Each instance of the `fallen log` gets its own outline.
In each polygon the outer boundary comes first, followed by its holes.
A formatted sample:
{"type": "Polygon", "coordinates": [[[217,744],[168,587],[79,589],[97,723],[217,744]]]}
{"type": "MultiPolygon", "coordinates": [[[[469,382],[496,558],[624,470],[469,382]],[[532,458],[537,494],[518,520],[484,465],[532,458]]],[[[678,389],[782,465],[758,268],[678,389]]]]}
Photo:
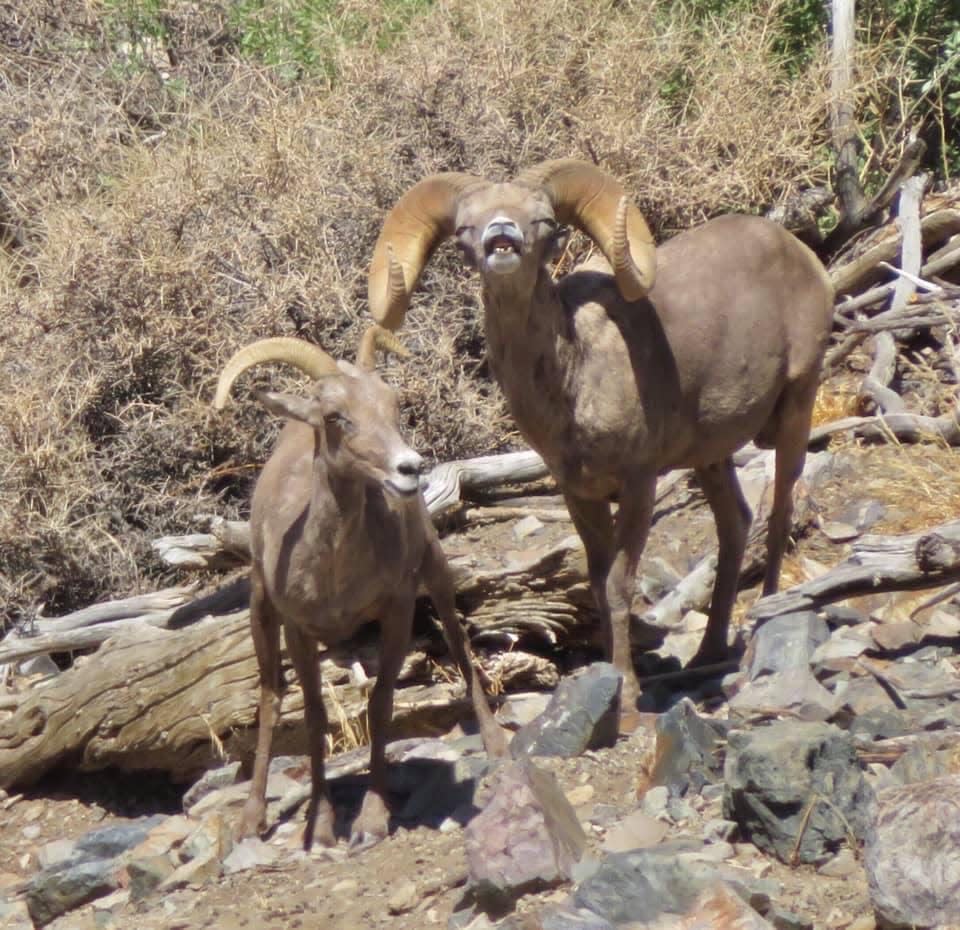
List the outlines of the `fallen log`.
{"type": "MultiPolygon", "coordinates": [[[[901,249],[900,236],[884,230],[885,239],[877,244],[870,246],[861,254],[849,262],[839,266],[832,267],[829,272],[837,295],[852,293],[864,286],[880,273],[880,262],[891,262],[901,249]]],[[[960,209],[944,208],[933,211],[920,220],[920,231],[922,243],[925,248],[938,244],[960,232],[960,209]]],[[[929,273],[925,269],[922,276],[929,277],[929,273]]]]}
{"type": "Polygon", "coordinates": [[[853,543],[851,555],[843,562],[823,575],[782,592],[763,598],[748,611],[748,616],[759,623],[784,614],[805,610],[814,610],[827,604],[859,595],[940,587],[960,578],[960,520],[947,523],[928,531],[900,536],[867,535],[853,543]]]}
{"type": "MultiPolygon", "coordinates": [[[[915,295],[922,261],[922,247],[920,225],[920,203],[925,182],[925,176],[919,176],[910,179],[902,184],[897,223],[902,235],[901,266],[895,283],[890,309],[893,313],[901,311],[915,295]]],[[[881,414],[905,412],[906,406],[903,400],[890,386],[896,374],[897,362],[896,342],[892,333],[884,331],[877,334],[874,340],[874,363],[860,385],[859,399],[870,399],[881,414]]]]}
{"type": "MultiPolygon", "coordinates": [[[[435,467],[424,479],[422,492],[429,512],[436,520],[459,505],[465,491],[481,491],[506,484],[524,484],[541,480],[549,475],[541,457],[532,450],[516,452],[443,463],[435,467]]],[[[164,562],[172,567],[213,570],[248,562],[250,557],[249,524],[244,521],[227,521],[215,516],[210,519],[210,532],[158,538],[150,545],[164,562]]]]}
{"type": "Polygon", "coordinates": [[[862,417],[848,417],[814,428],[811,432],[809,441],[811,445],[817,445],[836,433],[849,432],[860,438],[882,441],[912,442],[938,441],[950,446],[960,446],[960,424],[957,409],[937,417],[902,412],[862,417]]]}
{"type": "MultiPolygon", "coordinates": [[[[91,661],[68,669],[52,682],[25,694],[10,719],[0,722],[0,787],[30,784],[65,761],[86,772],[114,765],[127,771],[161,770],[178,779],[190,779],[222,759],[249,759],[253,750],[259,683],[246,610],[214,621],[215,626],[196,626],[175,636],[154,629],[151,635],[119,635],[91,661]]],[[[397,689],[392,735],[434,735],[448,728],[470,709],[457,684],[444,683],[397,689]]],[[[329,731],[334,744],[345,739],[352,727],[361,729],[367,701],[366,689],[347,682],[333,686],[325,682],[325,696],[331,709],[329,731]]],[[[284,697],[281,721],[275,740],[276,753],[307,753],[300,688],[292,683],[284,697]]]]}
{"type": "Polygon", "coordinates": [[[39,655],[84,650],[96,647],[121,632],[128,631],[133,636],[147,635],[149,631],[174,629],[205,617],[232,612],[245,606],[250,593],[246,577],[232,580],[209,595],[195,596],[195,587],[176,587],[145,595],[94,605],[56,619],[38,618],[29,630],[11,632],[0,644],[0,667],[39,655]]]}

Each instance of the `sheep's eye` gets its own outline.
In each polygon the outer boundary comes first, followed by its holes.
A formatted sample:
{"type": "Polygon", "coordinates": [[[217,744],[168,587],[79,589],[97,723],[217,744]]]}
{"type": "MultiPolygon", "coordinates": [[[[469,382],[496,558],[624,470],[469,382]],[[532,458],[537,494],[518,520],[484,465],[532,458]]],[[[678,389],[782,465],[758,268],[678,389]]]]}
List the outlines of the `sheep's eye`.
{"type": "Polygon", "coordinates": [[[325,423],[330,426],[335,426],[342,430],[346,431],[352,428],[353,424],[347,417],[340,413],[329,413],[324,417],[325,423]]]}
{"type": "Polygon", "coordinates": [[[532,225],[537,225],[542,224],[547,226],[551,230],[558,230],[558,224],[553,218],[540,218],[532,221],[532,225]]]}
{"type": "Polygon", "coordinates": [[[457,238],[461,238],[465,236],[468,232],[472,231],[473,227],[469,225],[462,225],[455,230],[455,235],[457,238]]]}

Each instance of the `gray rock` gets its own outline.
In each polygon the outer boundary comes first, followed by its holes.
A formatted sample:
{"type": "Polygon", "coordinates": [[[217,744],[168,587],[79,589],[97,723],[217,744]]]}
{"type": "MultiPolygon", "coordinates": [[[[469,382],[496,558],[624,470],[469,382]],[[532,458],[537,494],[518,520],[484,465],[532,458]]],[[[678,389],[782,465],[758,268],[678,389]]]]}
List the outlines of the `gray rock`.
{"type": "Polygon", "coordinates": [[[730,711],[737,716],[742,717],[788,711],[803,721],[824,721],[830,719],[840,706],[840,700],[818,682],[808,668],[795,667],[748,682],[729,702],[730,711]]]}
{"type": "Polygon", "coordinates": [[[737,824],[729,820],[716,818],[708,821],[704,824],[703,831],[704,840],[708,843],[713,843],[728,842],[732,840],[737,830],[737,824]]]}
{"type": "Polygon", "coordinates": [[[30,880],[26,896],[27,905],[30,916],[36,926],[44,926],[59,916],[74,908],[110,893],[119,887],[118,869],[113,858],[102,858],[75,862],[65,867],[56,867],[40,872],[30,880]]]}
{"type": "Polygon", "coordinates": [[[795,913],[774,905],[766,915],[769,921],[776,930],[813,930],[814,925],[813,921],[795,913]]]}
{"type": "Polygon", "coordinates": [[[935,730],[960,728],[960,703],[953,702],[945,705],[931,708],[927,710],[918,709],[920,716],[919,725],[922,730],[935,730]]]}
{"type": "Polygon", "coordinates": [[[904,731],[897,728],[908,726],[908,723],[891,698],[889,693],[874,677],[859,677],[837,684],[836,693],[839,698],[842,712],[849,717],[868,718],[883,729],[894,729],[889,735],[898,735],[904,731]]]}
{"type": "Polygon", "coordinates": [[[942,607],[935,610],[929,617],[925,626],[924,634],[930,637],[953,638],[960,636],[960,615],[948,607],[942,607]]]}
{"type": "Polygon", "coordinates": [[[74,841],[66,839],[58,839],[44,844],[36,851],[36,860],[41,870],[56,866],[67,861],[75,854],[76,846],[74,841]]]}
{"type": "Polygon", "coordinates": [[[590,749],[612,746],[617,740],[622,677],[611,664],[598,661],[561,681],[545,711],[541,715],[518,731],[511,742],[511,752],[515,759],[531,755],[572,757],[590,749]]]}
{"type": "Polygon", "coordinates": [[[615,930],[614,925],[600,916],[588,910],[569,908],[552,909],[540,917],[540,930],[615,930]]]}
{"type": "Polygon", "coordinates": [[[748,677],[752,681],[763,675],[773,674],[799,668],[807,670],[815,650],[830,638],[830,631],[825,621],[812,611],[802,611],[776,617],[761,626],[754,635],[752,646],[752,658],[748,667],[748,677]]]}
{"type": "Polygon", "coordinates": [[[211,856],[221,860],[228,855],[233,845],[233,824],[219,811],[212,811],[206,815],[196,828],[183,842],[179,850],[180,860],[185,862],[195,859],[203,859],[211,856]]]}
{"type": "Polygon", "coordinates": [[[215,853],[210,854],[192,859],[176,868],[160,885],[158,889],[160,893],[171,891],[191,885],[201,885],[219,878],[222,874],[222,862],[215,853]]]}
{"type": "Polygon", "coordinates": [[[683,795],[690,791],[698,793],[705,784],[719,781],[722,776],[718,755],[721,734],[711,722],[699,716],[692,701],[684,697],[665,713],[658,716],[656,722],[656,763],[651,776],[651,784],[659,786],[666,786],[673,797],[683,795]]]}
{"type": "Polygon", "coordinates": [[[853,852],[848,848],[844,848],[836,855],[820,866],[817,870],[818,874],[835,878],[842,878],[850,875],[857,871],[860,867],[853,852]]]}
{"type": "MultiPolygon", "coordinates": [[[[684,917],[681,925],[684,930],[699,930],[699,928],[717,928],[721,927],[725,930],[771,930],[771,925],[765,920],[731,888],[722,882],[716,882],[702,892],[684,917]]],[[[676,925],[671,920],[656,923],[651,930],[672,930],[676,925]]]]}
{"type": "Polygon", "coordinates": [[[918,744],[910,747],[891,767],[890,774],[892,781],[897,785],[906,785],[925,781],[942,776],[953,774],[956,768],[956,754],[954,749],[935,749],[918,744]]]}
{"type": "Polygon", "coordinates": [[[655,846],[665,838],[669,826],[663,821],[649,816],[641,810],[636,810],[609,828],[602,844],[602,849],[607,852],[616,853],[655,846]]]}
{"type": "Polygon", "coordinates": [[[122,868],[116,858],[141,843],[153,828],[164,820],[162,814],[132,822],[91,830],[77,840],[70,856],[54,863],[36,874],[29,884],[27,895],[28,906],[32,919],[39,926],[49,922],[66,911],[109,893],[118,887],[122,868]]]}
{"type": "Polygon", "coordinates": [[[885,516],[887,509],[882,502],[874,500],[866,500],[847,505],[836,515],[839,521],[854,525],[858,531],[863,532],[874,525],[885,516]]]}
{"type": "Polygon", "coordinates": [[[867,872],[869,891],[879,925],[885,927],[943,927],[960,925],[960,775],[954,774],[916,784],[884,790],[878,794],[866,837],[864,863],[867,872]]]}
{"type": "Polygon", "coordinates": [[[850,541],[861,534],[857,527],[848,523],[836,521],[827,521],[821,524],[820,529],[829,540],[836,543],[850,541]]]}
{"type": "Polygon", "coordinates": [[[851,834],[858,839],[864,834],[872,793],[860,769],[851,735],[829,724],[796,721],[782,721],[767,727],[730,733],[725,769],[724,815],[738,823],[742,835],[767,852],[788,863],[796,851],[801,862],[814,862],[835,851],[851,834]]]}
{"type": "Polygon", "coordinates": [[[5,930],[33,930],[34,924],[30,917],[26,902],[22,900],[6,900],[0,896],[0,926],[5,930]]]}
{"type": "Polygon", "coordinates": [[[554,775],[539,769],[527,760],[502,764],[492,775],[489,798],[483,809],[467,826],[464,833],[468,872],[468,886],[485,910],[498,911],[527,890],[547,887],[569,879],[586,846],[586,838],[574,811],[561,790],[554,775]]]}
{"type": "Polygon", "coordinates": [[[512,730],[516,730],[529,723],[545,711],[549,703],[551,695],[543,692],[520,692],[508,695],[497,713],[497,719],[502,726],[512,730]]]}
{"type": "Polygon", "coordinates": [[[163,815],[156,815],[129,823],[94,829],[83,835],[76,841],[74,854],[70,859],[78,861],[113,858],[143,842],[152,829],[165,819],[163,815]]]}
{"type": "Polygon", "coordinates": [[[843,626],[831,633],[830,638],[818,646],[811,657],[811,664],[818,668],[842,667],[844,663],[849,664],[850,660],[857,658],[874,645],[869,629],[869,624],[864,623],[859,626],[843,626]]]}
{"type": "Polygon", "coordinates": [[[544,525],[536,516],[532,514],[516,522],[513,528],[513,533],[519,541],[543,531],[544,525]]]}
{"type": "Polygon", "coordinates": [[[577,887],[572,896],[574,905],[599,915],[613,924],[650,921],[665,913],[680,915],[689,910],[710,879],[704,871],[677,860],[675,853],[669,845],[657,848],[609,855],[596,872],[577,887]]]}
{"type": "Polygon", "coordinates": [[[233,762],[205,772],[183,795],[182,803],[184,811],[188,811],[204,796],[216,790],[236,784],[241,780],[241,762],[233,762]]]}
{"type": "Polygon", "coordinates": [[[242,871],[273,865],[278,857],[278,852],[256,837],[249,837],[236,844],[223,861],[223,871],[227,875],[242,871]]]}
{"type": "Polygon", "coordinates": [[[820,614],[831,630],[846,626],[855,627],[867,621],[868,617],[864,612],[852,607],[836,604],[828,604],[820,608],[820,614]]]}
{"type": "Polygon", "coordinates": [[[146,897],[164,881],[173,872],[175,867],[168,855],[155,855],[146,857],[136,858],[127,863],[125,867],[129,883],[130,899],[134,901],[141,900],[146,897]]]}

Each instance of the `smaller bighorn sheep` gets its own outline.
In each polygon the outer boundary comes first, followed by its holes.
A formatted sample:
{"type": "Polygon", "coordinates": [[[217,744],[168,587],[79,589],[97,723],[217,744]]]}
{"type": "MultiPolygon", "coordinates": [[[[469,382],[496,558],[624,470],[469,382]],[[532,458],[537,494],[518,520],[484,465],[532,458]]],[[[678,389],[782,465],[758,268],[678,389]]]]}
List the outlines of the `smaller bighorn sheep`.
{"type": "Polygon", "coordinates": [[[585,546],[592,589],[601,612],[608,655],[623,674],[625,702],[638,694],[628,638],[636,569],[650,528],[658,472],[680,467],[693,467],[715,516],[719,542],[719,561],[707,628],[694,663],[705,664],[726,656],[728,626],[751,517],[734,472],[732,453],[750,440],[777,448],[774,500],[769,521],[764,593],[775,592],[789,529],[792,488],[802,469],[823,354],[832,323],[832,284],[812,251],[775,223],[750,216],[723,216],[673,238],[656,250],[646,223],[616,180],[590,163],[557,159],[526,170],[514,182],[498,184],[457,172],[423,179],[402,197],[386,217],[372,258],[368,298],[374,319],[392,330],[400,326],[419,276],[437,244],[452,235],[481,278],[489,361],[523,436],[541,454],[563,491],[573,520],[585,546]],[[607,261],[592,262],[554,282],[549,265],[565,240],[563,224],[573,224],[591,237],[607,261]],[[620,504],[614,521],[609,506],[613,500],[620,504]]]}
{"type": "Polygon", "coordinates": [[[448,565],[418,486],[422,459],[400,436],[397,395],[374,371],[376,347],[399,349],[395,338],[374,326],[363,337],[355,365],[333,359],[316,345],[286,337],[261,340],[238,351],[228,362],[218,382],[214,406],[223,408],[235,379],[253,364],[287,362],[315,380],[308,397],[261,391],[256,397],[272,412],[288,420],[253,492],[251,515],[251,626],[261,681],[258,739],[250,795],[241,819],[240,835],[249,836],[265,827],[265,792],[272,737],[281,705],[280,625],[303,692],[312,771],[312,788],[303,844],[309,850],[315,836],[322,845],[334,845],[334,816],[324,776],[324,742],[328,722],[322,697],[317,642],[333,644],[350,637],[366,620],[380,620],[380,665],[368,706],[371,737],[370,786],[351,834],[351,845],[366,845],[387,835],[385,742],[392,713],[394,685],[409,646],[418,584],[423,583],[437,609],[449,647],[463,674],[488,754],[506,756],[506,741],[486,702],[454,604],[454,589],[448,565]]]}

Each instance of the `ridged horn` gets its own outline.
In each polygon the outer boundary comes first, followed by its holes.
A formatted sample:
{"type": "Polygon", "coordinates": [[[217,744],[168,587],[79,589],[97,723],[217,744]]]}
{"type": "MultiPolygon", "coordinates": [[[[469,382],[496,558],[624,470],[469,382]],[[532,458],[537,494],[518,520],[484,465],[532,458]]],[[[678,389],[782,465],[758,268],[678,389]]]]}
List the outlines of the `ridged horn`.
{"type": "Polygon", "coordinates": [[[314,380],[339,373],[336,361],[319,346],[294,337],[273,337],[260,340],[238,350],[227,363],[219,377],[214,400],[214,407],[219,410],[224,407],[228,399],[232,385],[238,376],[254,365],[271,362],[284,362],[293,366],[314,380]]]}
{"type": "Polygon", "coordinates": [[[401,357],[410,357],[410,352],[394,334],[378,324],[373,324],[363,333],[358,348],[356,359],[356,365],[363,370],[370,371],[374,369],[376,364],[376,353],[378,349],[391,352],[401,357]]]}
{"type": "Polygon", "coordinates": [[[485,183],[481,178],[463,173],[452,172],[433,175],[419,182],[402,196],[386,217],[375,246],[368,277],[368,303],[374,319],[389,330],[396,330],[401,326],[413,291],[430,256],[441,240],[453,234],[458,199],[465,189],[474,185],[485,183]]]}
{"type": "Polygon", "coordinates": [[[644,297],[653,286],[656,266],[656,253],[652,235],[641,213],[631,202],[619,182],[606,172],[589,162],[573,159],[559,159],[546,161],[521,173],[517,182],[544,188],[551,200],[559,222],[575,226],[591,237],[604,254],[613,269],[618,289],[625,300],[634,301],[644,297]]]}

